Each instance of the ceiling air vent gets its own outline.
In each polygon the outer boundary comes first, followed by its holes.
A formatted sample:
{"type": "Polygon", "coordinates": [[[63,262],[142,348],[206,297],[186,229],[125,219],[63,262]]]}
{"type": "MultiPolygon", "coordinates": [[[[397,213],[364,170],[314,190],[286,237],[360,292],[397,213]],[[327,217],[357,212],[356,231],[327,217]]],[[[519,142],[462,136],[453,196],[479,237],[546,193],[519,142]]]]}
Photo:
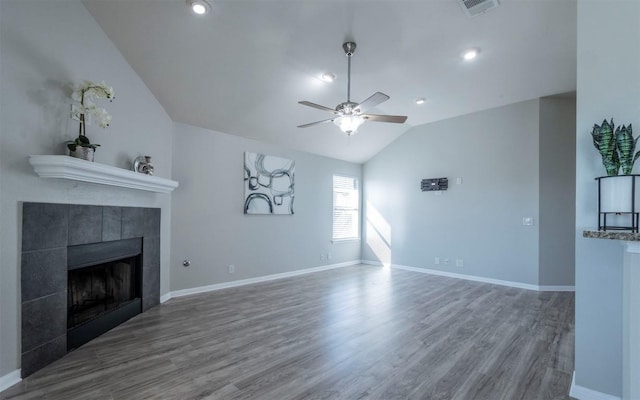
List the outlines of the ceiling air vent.
{"type": "Polygon", "coordinates": [[[500,5],[499,4],[498,0],[458,0],[464,10],[468,16],[475,16],[486,12],[500,5]]]}

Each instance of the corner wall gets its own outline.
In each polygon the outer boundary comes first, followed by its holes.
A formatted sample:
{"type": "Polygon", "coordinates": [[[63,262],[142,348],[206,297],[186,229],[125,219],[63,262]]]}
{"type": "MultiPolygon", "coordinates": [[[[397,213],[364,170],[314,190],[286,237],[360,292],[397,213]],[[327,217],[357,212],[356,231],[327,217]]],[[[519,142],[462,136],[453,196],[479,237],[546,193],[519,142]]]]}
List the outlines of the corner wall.
{"type": "Polygon", "coordinates": [[[576,102],[574,96],[568,98],[549,97],[540,99],[540,124],[539,203],[539,286],[575,286],[575,241],[574,237],[575,225],[575,125],[576,102]]]}
{"type": "Polygon", "coordinates": [[[538,226],[539,100],[532,100],[420,126],[411,129],[365,164],[364,171],[366,237],[362,244],[363,259],[533,285],[538,285],[538,226]],[[449,189],[442,192],[420,192],[422,178],[449,178],[449,189]],[[523,226],[522,217],[533,217],[534,226],[523,226]],[[456,266],[456,259],[463,259],[463,267],[456,266]],[[461,184],[456,183],[457,178],[463,179],[461,184]],[[441,264],[434,264],[437,256],[441,264]]]}
{"type": "Polygon", "coordinates": [[[15,375],[15,370],[20,368],[20,251],[23,202],[38,202],[153,207],[161,207],[161,293],[169,291],[168,270],[169,262],[171,195],[56,179],[42,179],[35,174],[28,161],[28,156],[34,154],[65,154],[64,142],[77,136],[78,123],[68,118],[70,103],[68,86],[86,79],[105,82],[114,87],[116,99],[104,105],[113,117],[111,126],[105,130],[93,125],[87,127],[87,134],[93,141],[102,145],[96,153],[96,162],[128,169],[132,160],[143,153],[153,156],[157,176],[170,178],[172,166],[172,122],[161,106],[104,33],[80,1],[4,1],[0,2],[0,140],[0,247],[1,259],[0,292],[0,383],[7,383],[3,377],[15,375]]]}
{"type": "MultiPolygon", "coordinates": [[[[582,238],[583,229],[597,229],[597,193],[595,177],[606,175],[599,153],[593,146],[590,134],[594,123],[600,124],[604,118],[613,118],[616,124],[631,124],[640,128],[640,34],[640,3],[636,0],[587,0],[578,2],[577,29],[578,28],[576,142],[576,313],[575,385],[594,391],[620,397],[622,393],[622,293],[623,243],[618,241],[582,238]]],[[[635,164],[634,173],[639,173],[639,163],[635,164]]]]}
{"type": "Polygon", "coordinates": [[[361,165],[291,150],[257,141],[178,123],[174,123],[174,150],[173,179],[180,181],[180,189],[175,191],[172,200],[171,291],[187,289],[338,263],[360,260],[360,242],[331,243],[332,227],[332,174],[344,174],[361,178],[361,165]],[[295,192],[294,215],[244,215],[244,155],[244,151],[261,153],[295,160],[295,192]],[[191,259],[191,266],[186,268],[181,265],[184,259],[191,259]],[[320,254],[332,253],[331,259],[321,260],[320,254]],[[227,267],[233,263],[236,272],[230,274],[227,267]]]}
{"type": "Polygon", "coordinates": [[[537,287],[547,290],[557,287],[562,290],[574,286],[574,260],[575,98],[550,97],[518,103],[413,128],[364,165],[365,208],[365,240],[363,244],[363,259],[388,264],[433,270],[448,274],[458,274],[486,280],[496,280],[522,287],[537,287]],[[441,192],[420,192],[420,179],[448,177],[449,189],[441,192]],[[533,226],[522,225],[524,217],[533,217],[533,226]]]}

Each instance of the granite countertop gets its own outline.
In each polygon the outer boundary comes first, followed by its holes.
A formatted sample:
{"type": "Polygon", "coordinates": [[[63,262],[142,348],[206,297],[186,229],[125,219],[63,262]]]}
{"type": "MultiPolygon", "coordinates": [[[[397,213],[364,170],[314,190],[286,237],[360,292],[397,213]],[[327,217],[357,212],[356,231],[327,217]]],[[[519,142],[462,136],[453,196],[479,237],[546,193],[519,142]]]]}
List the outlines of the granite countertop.
{"type": "Polygon", "coordinates": [[[583,237],[588,238],[608,239],[612,240],[633,241],[640,241],[640,233],[635,233],[628,231],[609,231],[587,230],[583,230],[583,237]]]}

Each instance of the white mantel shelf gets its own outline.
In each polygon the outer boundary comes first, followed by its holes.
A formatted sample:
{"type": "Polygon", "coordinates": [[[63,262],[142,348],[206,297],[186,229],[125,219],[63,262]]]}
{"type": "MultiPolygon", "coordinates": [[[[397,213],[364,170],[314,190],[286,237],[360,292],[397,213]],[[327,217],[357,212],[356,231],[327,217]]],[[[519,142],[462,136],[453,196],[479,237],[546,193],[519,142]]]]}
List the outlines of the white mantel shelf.
{"type": "Polygon", "coordinates": [[[58,178],[115,186],[161,193],[169,193],[178,187],[179,182],[163,178],[143,174],[132,171],[75,158],[64,155],[31,155],[29,161],[38,175],[43,178],[58,178]]]}

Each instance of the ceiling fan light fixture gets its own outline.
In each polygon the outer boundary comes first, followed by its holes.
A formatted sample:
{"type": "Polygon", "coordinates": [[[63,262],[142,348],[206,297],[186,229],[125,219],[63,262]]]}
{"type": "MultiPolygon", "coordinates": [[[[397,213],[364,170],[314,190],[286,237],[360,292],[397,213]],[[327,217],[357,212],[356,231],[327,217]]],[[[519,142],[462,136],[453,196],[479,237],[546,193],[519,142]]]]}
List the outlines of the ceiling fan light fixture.
{"type": "Polygon", "coordinates": [[[346,116],[341,116],[337,118],[332,122],[336,125],[345,133],[349,136],[353,135],[353,134],[357,133],[357,129],[364,123],[364,117],[357,115],[344,115],[346,116]]]}
{"type": "Polygon", "coordinates": [[[333,73],[326,72],[322,74],[321,73],[320,79],[325,82],[331,83],[332,82],[336,79],[336,75],[333,73]]]}
{"type": "Polygon", "coordinates": [[[185,0],[192,11],[193,12],[198,15],[202,15],[206,14],[210,11],[211,7],[209,3],[205,0],[185,0]]]}

